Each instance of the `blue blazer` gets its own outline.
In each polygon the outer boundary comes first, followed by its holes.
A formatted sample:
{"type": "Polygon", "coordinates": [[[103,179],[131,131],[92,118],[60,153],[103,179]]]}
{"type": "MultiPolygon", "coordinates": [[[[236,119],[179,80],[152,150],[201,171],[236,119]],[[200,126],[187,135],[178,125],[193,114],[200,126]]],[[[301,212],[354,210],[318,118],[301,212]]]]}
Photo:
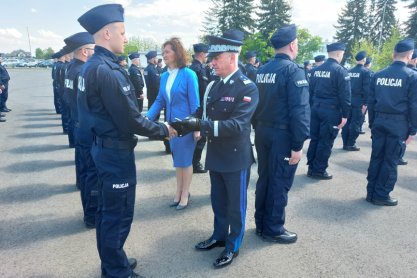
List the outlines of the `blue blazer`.
{"type": "Polygon", "coordinates": [[[179,70],[172,86],[170,99],[167,97],[166,86],[169,74],[168,72],[163,73],[161,77],[159,93],[155,101],[147,113],[148,118],[153,121],[163,108],[166,108],[166,122],[172,122],[176,121],[176,118],[181,120],[195,112],[199,107],[199,93],[197,77],[195,72],[186,67],[179,70]]]}

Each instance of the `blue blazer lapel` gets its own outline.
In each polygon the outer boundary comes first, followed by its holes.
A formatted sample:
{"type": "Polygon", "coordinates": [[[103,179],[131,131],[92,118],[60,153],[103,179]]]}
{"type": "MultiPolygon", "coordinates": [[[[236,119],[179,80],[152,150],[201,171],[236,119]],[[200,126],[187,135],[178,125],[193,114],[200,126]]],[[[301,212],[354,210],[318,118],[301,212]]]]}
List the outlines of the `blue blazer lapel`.
{"type": "Polygon", "coordinates": [[[172,86],[171,91],[170,97],[170,101],[171,103],[173,99],[178,91],[178,87],[180,86],[181,82],[183,79],[184,70],[183,69],[179,69],[176,77],[172,86]]]}

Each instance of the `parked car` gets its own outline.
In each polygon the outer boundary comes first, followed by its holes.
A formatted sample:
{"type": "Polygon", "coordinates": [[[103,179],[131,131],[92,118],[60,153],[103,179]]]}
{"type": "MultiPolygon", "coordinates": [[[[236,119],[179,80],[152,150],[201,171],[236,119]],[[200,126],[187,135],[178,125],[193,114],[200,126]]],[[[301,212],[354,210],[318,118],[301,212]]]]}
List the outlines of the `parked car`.
{"type": "Polygon", "coordinates": [[[3,66],[6,67],[14,67],[21,62],[20,60],[16,59],[6,59],[8,60],[4,60],[2,63],[3,66]]]}
{"type": "Polygon", "coordinates": [[[46,60],[39,62],[37,65],[37,67],[48,68],[53,66],[53,61],[51,60],[46,60]]]}

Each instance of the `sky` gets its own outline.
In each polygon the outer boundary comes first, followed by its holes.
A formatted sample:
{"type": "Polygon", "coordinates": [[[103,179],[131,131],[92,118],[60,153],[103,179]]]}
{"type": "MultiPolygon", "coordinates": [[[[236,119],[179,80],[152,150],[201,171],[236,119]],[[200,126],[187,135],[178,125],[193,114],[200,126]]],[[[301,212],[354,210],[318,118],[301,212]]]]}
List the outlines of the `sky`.
{"type": "MultiPolygon", "coordinates": [[[[39,0],[35,1],[27,0],[12,1],[8,0],[0,0],[2,11],[0,27],[0,53],[7,53],[17,49],[29,50],[28,32],[33,55],[36,48],[45,49],[50,46],[56,51],[63,47],[63,39],[77,32],[85,31],[79,24],[77,20],[83,13],[95,6],[108,3],[121,3],[125,9],[125,24],[128,37],[137,36],[144,38],[151,38],[160,43],[174,35],[180,37],[187,48],[191,48],[192,44],[197,43],[202,33],[204,17],[204,12],[210,8],[211,0],[77,0],[64,1],[48,0],[39,0]]],[[[292,22],[303,28],[307,28],[313,34],[331,41],[335,33],[334,26],[337,22],[338,15],[347,0],[289,0],[292,6],[292,22]]],[[[408,18],[408,12],[403,1],[398,1],[396,16],[402,22],[408,18]]]]}

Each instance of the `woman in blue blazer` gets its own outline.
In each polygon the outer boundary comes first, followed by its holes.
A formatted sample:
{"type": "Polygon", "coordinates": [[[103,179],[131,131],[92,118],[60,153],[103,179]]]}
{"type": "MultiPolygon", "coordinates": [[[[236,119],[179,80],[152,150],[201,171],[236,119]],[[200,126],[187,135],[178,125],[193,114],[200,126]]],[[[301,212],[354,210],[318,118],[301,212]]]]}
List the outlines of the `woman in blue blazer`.
{"type": "MultiPolygon", "coordinates": [[[[166,116],[165,118],[167,122],[172,122],[181,120],[195,112],[199,106],[199,96],[198,83],[196,75],[193,71],[186,67],[187,61],[187,54],[181,42],[178,38],[172,38],[163,44],[163,56],[165,63],[169,70],[161,75],[159,94],[147,114],[147,116],[150,120],[154,120],[163,108],[166,108],[166,116]]],[[[172,206],[179,210],[187,208],[189,199],[189,190],[193,173],[192,160],[197,138],[200,137],[198,133],[190,133],[181,137],[175,137],[170,140],[170,144],[173,158],[173,163],[176,170],[177,189],[172,206]]]]}

